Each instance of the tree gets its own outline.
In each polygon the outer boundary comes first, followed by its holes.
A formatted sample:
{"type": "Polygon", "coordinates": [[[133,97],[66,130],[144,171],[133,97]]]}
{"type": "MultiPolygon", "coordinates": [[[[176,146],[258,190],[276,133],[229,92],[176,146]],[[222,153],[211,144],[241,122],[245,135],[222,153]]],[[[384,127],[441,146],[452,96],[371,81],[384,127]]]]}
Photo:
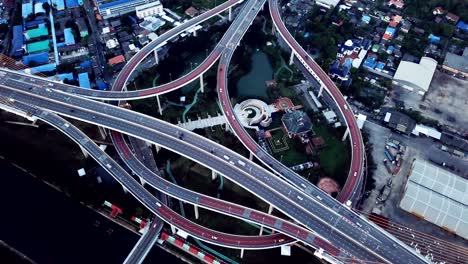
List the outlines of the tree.
{"type": "Polygon", "coordinates": [[[49,15],[51,7],[49,3],[48,2],[44,2],[42,6],[46,13],[46,15],[49,15]]]}

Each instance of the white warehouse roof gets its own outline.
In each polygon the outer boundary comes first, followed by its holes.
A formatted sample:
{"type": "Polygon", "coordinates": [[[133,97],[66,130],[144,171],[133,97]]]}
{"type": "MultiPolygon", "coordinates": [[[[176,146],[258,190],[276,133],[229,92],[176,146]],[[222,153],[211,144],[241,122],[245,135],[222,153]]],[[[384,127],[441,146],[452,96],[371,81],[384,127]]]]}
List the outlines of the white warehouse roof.
{"type": "Polygon", "coordinates": [[[402,209],[439,226],[468,240],[468,180],[462,178],[446,170],[425,161],[415,160],[406,186],[404,195],[400,203],[402,209]]]}
{"type": "Polygon", "coordinates": [[[406,89],[413,90],[416,88],[423,90],[419,92],[426,93],[428,90],[431,82],[437,65],[437,61],[431,58],[427,57],[422,57],[419,64],[407,61],[401,61],[398,67],[393,79],[393,83],[401,86],[406,89]]]}

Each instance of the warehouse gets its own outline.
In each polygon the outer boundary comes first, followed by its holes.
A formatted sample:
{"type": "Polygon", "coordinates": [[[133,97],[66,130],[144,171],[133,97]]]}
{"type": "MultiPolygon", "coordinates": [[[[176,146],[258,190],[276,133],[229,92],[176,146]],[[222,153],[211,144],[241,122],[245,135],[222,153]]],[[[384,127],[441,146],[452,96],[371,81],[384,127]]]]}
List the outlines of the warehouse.
{"type": "Polygon", "coordinates": [[[406,61],[401,61],[394,76],[393,80],[393,84],[399,86],[408,90],[416,92],[421,95],[424,95],[428,90],[437,66],[437,61],[431,58],[427,57],[422,57],[419,63],[417,63],[406,61]]]}
{"type": "Polygon", "coordinates": [[[468,240],[468,180],[462,178],[429,162],[421,160],[415,160],[406,185],[403,197],[400,202],[400,207],[404,210],[420,218],[439,226],[447,231],[458,235],[468,240]]]}

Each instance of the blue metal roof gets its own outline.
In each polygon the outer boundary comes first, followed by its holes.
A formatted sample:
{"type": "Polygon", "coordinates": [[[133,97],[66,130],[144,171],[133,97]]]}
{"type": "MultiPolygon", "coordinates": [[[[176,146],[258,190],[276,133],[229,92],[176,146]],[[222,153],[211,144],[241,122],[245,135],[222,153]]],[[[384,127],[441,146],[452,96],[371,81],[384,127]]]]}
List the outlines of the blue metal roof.
{"type": "Polygon", "coordinates": [[[75,39],[73,33],[72,35],[72,31],[71,28],[66,28],[64,29],[65,43],[67,45],[71,45],[75,44],[75,39]]]}
{"type": "Polygon", "coordinates": [[[457,28],[458,28],[466,32],[467,30],[468,32],[468,24],[463,22],[464,21],[460,21],[456,24],[457,28]]]}
{"type": "Polygon", "coordinates": [[[11,56],[17,56],[22,55],[17,52],[17,51],[21,49],[24,43],[23,29],[22,25],[16,25],[18,26],[13,26],[13,35],[11,52],[11,56]]]}
{"type": "Polygon", "coordinates": [[[106,90],[108,87],[106,83],[101,80],[97,80],[96,82],[98,86],[98,89],[101,90],[106,90]]]}
{"type": "Polygon", "coordinates": [[[29,17],[27,16],[33,13],[33,2],[31,1],[32,2],[24,3],[22,5],[22,17],[24,18],[29,17]]]}
{"type": "Polygon", "coordinates": [[[373,69],[374,69],[375,65],[375,58],[373,58],[367,57],[369,58],[365,59],[363,66],[366,67],[373,69]]]}
{"type": "Polygon", "coordinates": [[[25,27],[26,28],[30,28],[35,27],[46,22],[45,21],[44,19],[38,19],[40,20],[35,20],[26,22],[24,23],[25,27]]]}
{"type": "Polygon", "coordinates": [[[65,0],[65,4],[67,8],[73,8],[79,6],[78,1],[79,0],[65,0]]]}
{"type": "Polygon", "coordinates": [[[39,53],[28,55],[23,57],[23,64],[24,64],[28,66],[33,60],[35,63],[42,64],[47,63],[49,60],[48,52],[41,52],[43,53],[39,53]]]}
{"type": "Polygon", "coordinates": [[[378,70],[383,70],[384,66],[385,68],[385,63],[379,61],[378,63],[377,61],[377,64],[375,68],[378,70]]]}
{"type": "Polygon", "coordinates": [[[91,66],[93,64],[89,61],[85,61],[81,63],[80,64],[81,69],[82,68],[86,68],[91,66]]]}
{"type": "MultiPolygon", "coordinates": [[[[49,63],[51,64],[47,64],[31,68],[30,67],[31,73],[32,73],[47,72],[54,71],[56,68],[56,64],[54,63],[49,63]]],[[[21,71],[24,72],[24,70],[21,71]]]]}
{"type": "Polygon", "coordinates": [[[65,73],[61,74],[57,74],[57,76],[60,80],[64,81],[65,79],[72,80],[74,79],[73,74],[74,73],[65,73]]]}
{"type": "Polygon", "coordinates": [[[64,0],[51,0],[52,4],[55,4],[57,9],[57,10],[61,11],[59,10],[64,10],[65,8],[64,0]]]}
{"type": "Polygon", "coordinates": [[[90,89],[91,87],[90,80],[89,82],[89,77],[87,72],[82,73],[78,74],[79,83],[80,87],[86,88],[90,89]]]}
{"type": "Polygon", "coordinates": [[[114,1],[109,3],[102,4],[98,4],[100,9],[104,9],[116,6],[125,4],[133,2],[135,0],[116,0],[118,1],[114,1]]]}

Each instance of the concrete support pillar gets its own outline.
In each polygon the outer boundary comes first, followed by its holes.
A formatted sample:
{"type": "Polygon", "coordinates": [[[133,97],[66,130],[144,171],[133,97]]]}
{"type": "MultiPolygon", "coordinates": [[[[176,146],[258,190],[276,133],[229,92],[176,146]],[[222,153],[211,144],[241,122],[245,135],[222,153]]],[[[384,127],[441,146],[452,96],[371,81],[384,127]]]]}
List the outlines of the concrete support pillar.
{"type": "Polygon", "coordinates": [[[160,101],[159,95],[156,95],[158,107],[159,113],[162,117],[162,109],[160,101]]]}
{"type": "Polygon", "coordinates": [[[242,259],[244,255],[244,249],[241,249],[240,258],[242,259]]]}
{"type": "Polygon", "coordinates": [[[323,93],[324,86],[322,84],[319,90],[318,97],[321,97],[323,93]]]}
{"type": "Polygon", "coordinates": [[[102,139],[105,140],[107,137],[107,133],[105,129],[106,128],[104,128],[100,126],[98,126],[98,129],[100,133],[102,139]]]}
{"type": "Polygon", "coordinates": [[[194,205],[195,219],[198,219],[199,218],[199,214],[198,207],[197,205],[194,205]]]}
{"type": "Polygon", "coordinates": [[[292,65],[293,63],[294,56],[294,52],[292,49],[291,54],[289,62],[289,65],[292,65]]]}
{"type": "Polygon", "coordinates": [[[215,180],[217,177],[218,176],[216,171],[212,170],[212,180],[215,180]]]}
{"type": "Polygon", "coordinates": [[[260,227],[259,236],[261,236],[263,232],[263,228],[264,228],[262,224],[260,227]]]}
{"type": "Polygon", "coordinates": [[[270,204],[268,211],[268,214],[271,214],[272,213],[274,208],[273,205],[270,204]]]}
{"type": "Polygon", "coordinates": [[[139,177],[140,181],[142,185],[143,186],[144,186],[148,183],[141,177],[139,177]]]}
{"type": "Polygon", "coordinates": [[[229,13],[229,15],[228,18],[230,22],[232,19],[232,10],[230,7],[228,11],[229,13]]]}
{"type": "Polygon", "coordinates": [[[161,148],[160,145],[154,144],[154,145],[156,149],[156,153],[160,153],[159,152],[161,148]]]}
{"type": "Polygon", "coordinates": [[[343,136],[342,141],[345,141],[347,137],[349,134],[349,128],[347,128],[344,135],[343,136]]]}
{"type": "Polygon", "coordinates": [[[159,64],[159,59],[158,54],[156,48],[154,51],[155,63],[158,64],[159,64]]]}
{"type": "Polygon", "coordinates": [[[203,73],[200,77],[200,82],[201,92],[204,93],[204,86],[203,73]]]}
{"type": "Polygon", "coordinates": [[[276,31],[275,26],[275,25],[276,24],[272,23],[272,29],[271,34],[274,35],[275,35],[275,29],[276,31]]]}
{"type": "Polygon", "coordinates": [[[123,187],[123,191],[125,192],[126,195],[128,193],[128,189],[126,187],[122,186],[123,187]]]}
{"type": "Polygon", "coordinates": [[[88,158],[88,153],[80,144],[80,148],[85,158],[88,158]]]}
{"type": "Polygon", "coordinates": [[[252,161],[253,159],[253,153],[251,152],[249,152],[249,160],[252,161]]]}
{"type": "Polygon", "coordinates": [[[176,229],[174,225],[171,225],[171,230],[172,234],[175,234],[176,233],[176,229]]]}
{"type": "Polygon", "coordinates": [[[226,120],[225,129],[227,131],[229,131],[229,125],[226,120]]]}
{"type": "Polygon", "coordinates": [[[193,32],[193,36],[196,37],[197,37],[197,30],[194,30],[193,32]]]}

